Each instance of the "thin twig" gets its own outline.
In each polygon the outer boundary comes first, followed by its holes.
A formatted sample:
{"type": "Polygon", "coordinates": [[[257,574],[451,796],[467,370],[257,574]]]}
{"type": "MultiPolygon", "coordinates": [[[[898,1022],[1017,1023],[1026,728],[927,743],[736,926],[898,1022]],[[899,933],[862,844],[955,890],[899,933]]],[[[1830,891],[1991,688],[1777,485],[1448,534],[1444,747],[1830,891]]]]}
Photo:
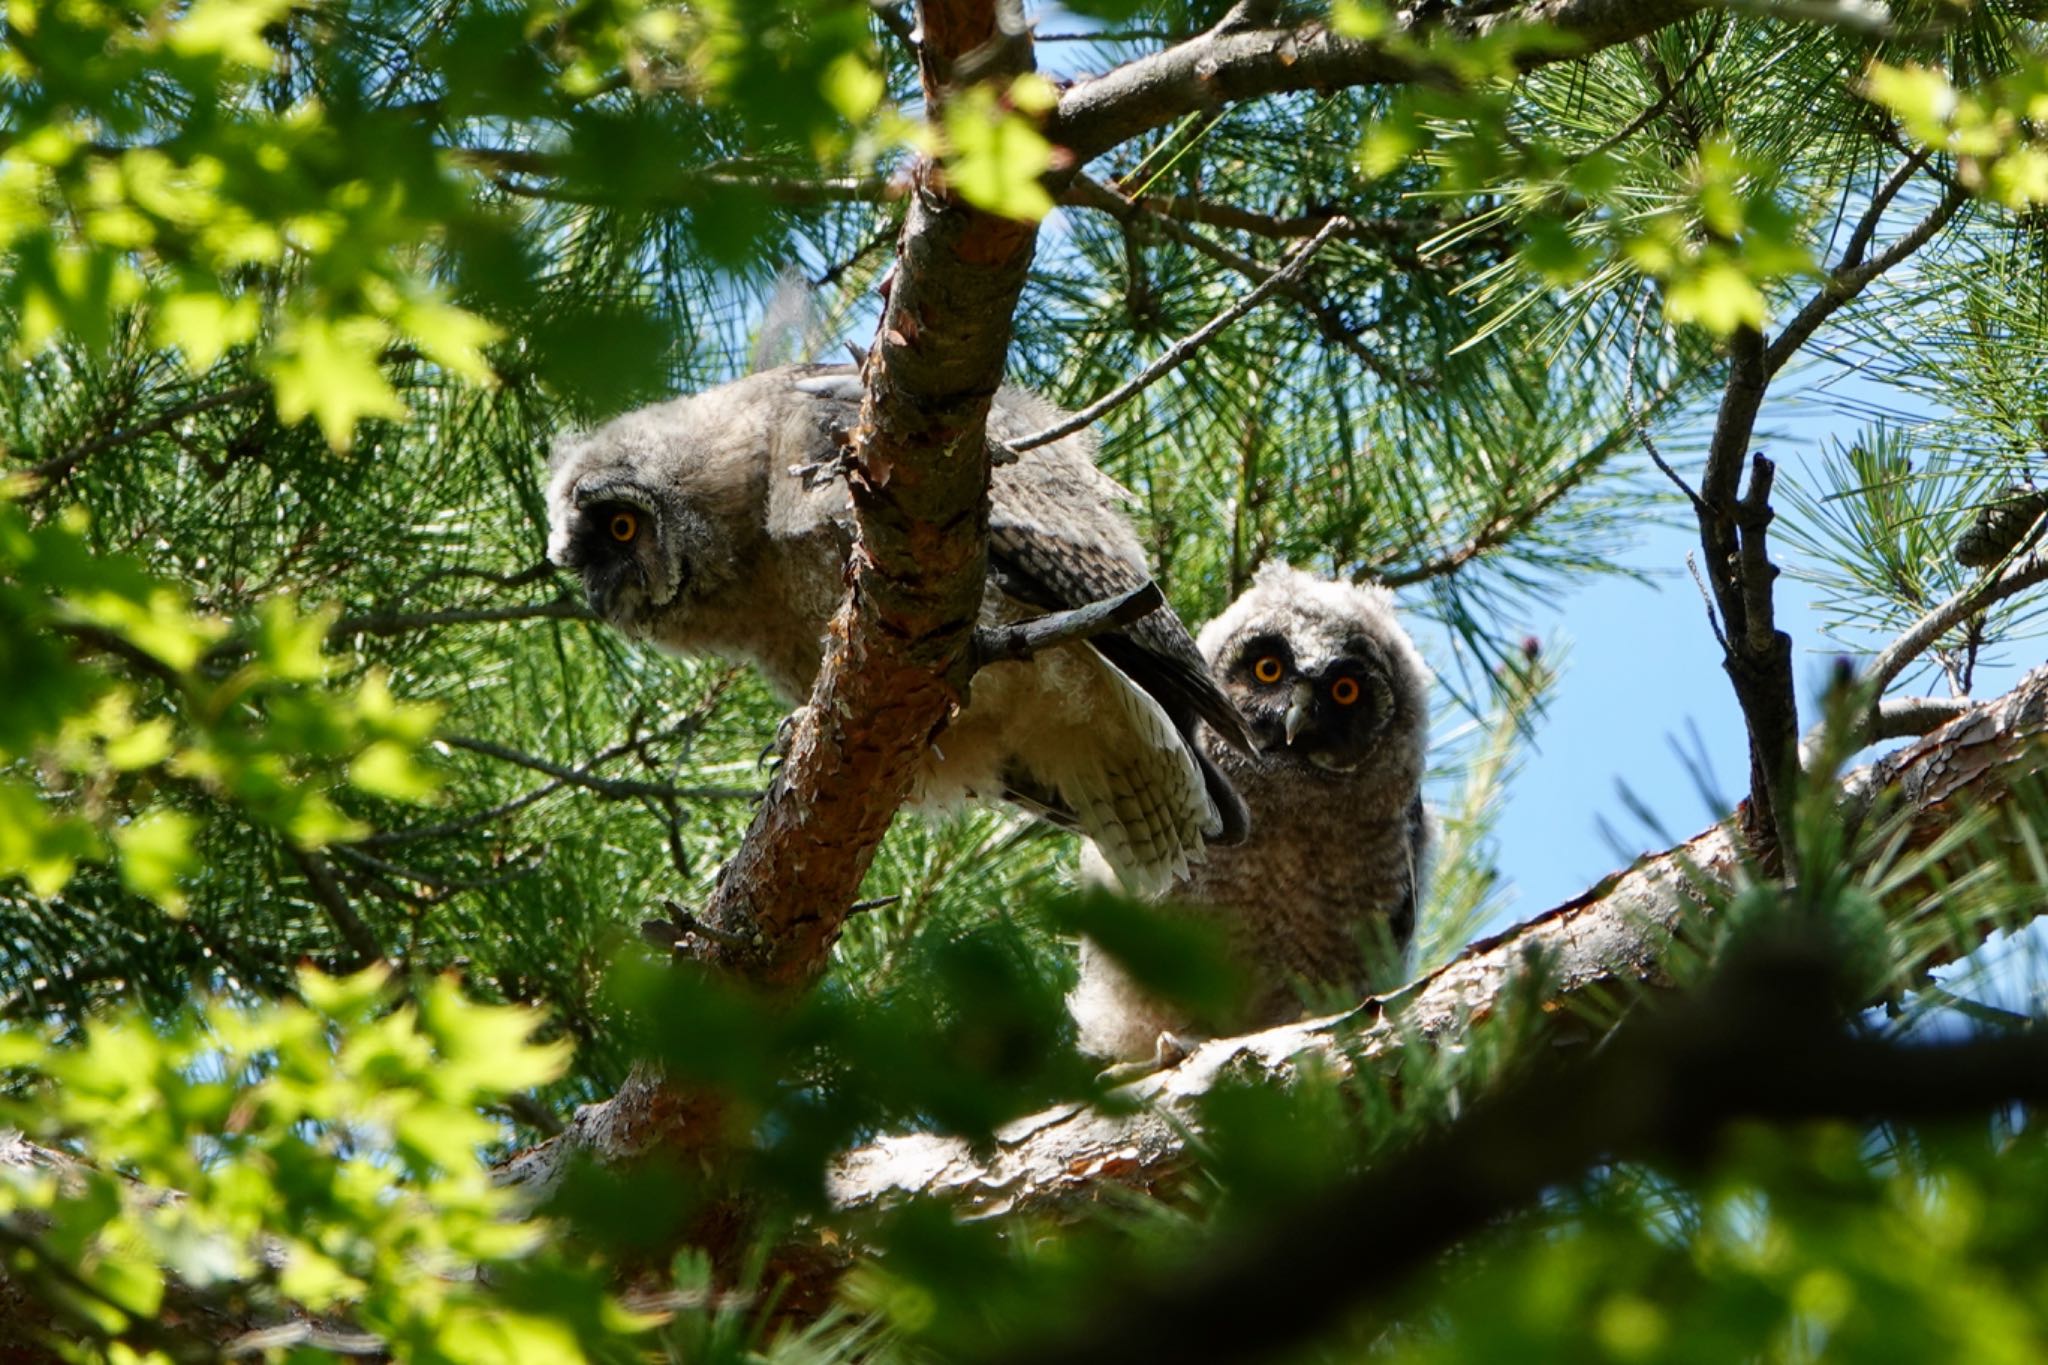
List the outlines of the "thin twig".
{"type": "Polygon", "coordinates": [[[1873,194],[1867,209],[1852,231],[1836,267],[1837,271],[1856,268],[1861,265],[1883,215],[1891,202],[1929,158],[1932,149],[1920,148],[1908,154],[1873,194]]]}
{"type": "Polygon", "coordinates": [[[1130,625],[1164,606],[1164,597],[1156,582],[1148,580],[1143,585],[1117,597],[1094,602],[1070,610],[1055,612],[1011,625],[978,629],[975,634],[974,657],[977,669],[996,662],[1028,661],[1041,651],[1130,625]]]}
{"type": "Polygon", "coordinates": [[[1579,157],[1579,161],[1589,160],[1612,150],[1640,131],[1667,109],[1715,49],[1724,29],[1718,26],[1707,35],[1702,45],[1675,80],[1665,85],[1660,97],[1622,128],[1579,157]]]}
{"type": "Polygon", "coordinates": [[[1702,600],[1712,632],[1725,653],[1728,649],[1728,640],[1723,631],[1715,609],[1713,597],[1700,571],[1695,555],[1689,550],[1686,555],[1686,565],[1702,600]]]}
{"type": "Polygon", "coordinates": [[[440,735],[440,741],[454,747],[548,774],[564,783],[586,789],[612,799],[634,799],[646,797],[676,800],[758,800],[762,794],[757,789],[719,786],[684,787],[663,783],[597,777],[585,770],[572,768],[489,741],[462,736],[440,735]]]}
{"type": "Polygon", "coordinates": [[[386,954],[375,935],[353,909],[335,877],[332,869],[319,853],[294,844],[287,844],[289,852],[305,876],[314,898],[326,912],[336,928],[357,955],[356,967],[363,967],[384,959],[386,954]]]}
{"type": "Polygon", "coordinates": [[[1674,379],[1649,400],[1642,418],[1630,416],[1622,426],[1572,462],[1540,496],[1519,509],[1500,514],[1457,547],[1433,558],[1397,571],[1372,574],[1371,581],[1393,589],[1448,576],[1507,542],[1529,527],[1606,464],[1630,434],[1644,435],[1640,422],[1675,396],[1683,382],[1674,379]]]}
{"type": "Polygon", "coordinates": [[[643,935],[649,942],[676,950],[685,935],[694,935],[707,941],[743,950],[753,946],[746,936],[729,932],[708,924],[673,899],[664,899],[661,903],[666,919],[642,921],[641,929],[643,935]]]}
{"type": "Polygon", "coordinates": [[[49,492],[78,464],[95,455],[163,432],[185,419],[215,409],[254,400],[268,391],[268,385],[261,382],[249,382],[205,395],[171,407],[148,421],[92,439],[22,472],[37,481],[37,486],[26,494],[24,500],[34,500],[49,492]]]}
{"type": "Polygon", "coordinates": [[[1333,237],[1347,219],[1335,218],[1293,253],[1283,265],[1250,292],[1194,332],[1173,344],[1158,360],[1110,394],[1051,427],[1021,439],[1004,443],[1010,451],[1021,453],[1079,431],[1133,397],[1189,359],[1212,338],[1239,320],[1278,290],[1299,278],[1316,252],[1333,237]]]}
{"type": "MultiPolygon", "coordinates": [[[[2033,548],[2048,531],[2048,518],[2038,519],[2033,529],[2007,557],[2002,568],[1990,571],[1972,585],[1956,593],[1912,623],[1864,666],[1857,683],[1873,696],[1880,693],[1937,639],[1961,622],[2025,590],[2048,581],[2048,551],[2033,548]]],[[[1882,737],[1883,706],[1881,702],[1852,739],[1865,742],[1882,737]]],[[[1811,754],[1823,736],[1819,726],[1802,738],[1802,753],[1811,754]]]]}
{"type": "MultiPolygon", "coordinates": [[[[1167,237],[1203,255],[1257,285],[1272,278],[1273,269],[1190,227],[1178,218],[1149,206],[1149,199],[1132,199],[1113,187],[1080,174],[1061,198],[1061,204],[1098,210],[1126,224],[1139,216],[1167,237]]],[[[1314,319],[1322,336],[1348,351],[1388,384],[1427,387],[1433,377],[1421,372],[1404,371],[1366,344],[1330,305],[1302,283],[1290,282],[1282,291],[1314,319]]]]}
{"type": "Polygon", "coordinates": [[[498,623],[537,619],[594,620],[597,616],[585,603],[569,598],[561,598],[543,603],[446,609],[426,612],[369,614],[338,618],[328,630],[328,639],[340,639],[356,636],[388,636],[452,625],[498,623]]]}
{"type": "MultiPolygon", "coordinates": [[[[1766,375],[1776,375],[1827,317],[1859,294],[1862,289],[1929,241],[1971,198],[1960,185],[1951,185],[1932,211],[1903,236],[1872,258],[1838,267],[1815,295],[1773,340],[1763,358],[1766,375]]],[[[1862,245],[1853,235],[1851,246],[1860,250],[1862,245]]],[[[1856,231],[1868,240],[1862,223],[1856,231]]]]}
{"type": "Polygon", "coordinates": [[[361,1332],[337,1332],[302,1320],[254,1330],[238,1336],[223,1346],[220,1353],[223,1358],[236,1359],[294,1347],[304,1347],[337,1355],[365,1357],[384,1355],[389,1347],[381,1337],[361,1332]]]}

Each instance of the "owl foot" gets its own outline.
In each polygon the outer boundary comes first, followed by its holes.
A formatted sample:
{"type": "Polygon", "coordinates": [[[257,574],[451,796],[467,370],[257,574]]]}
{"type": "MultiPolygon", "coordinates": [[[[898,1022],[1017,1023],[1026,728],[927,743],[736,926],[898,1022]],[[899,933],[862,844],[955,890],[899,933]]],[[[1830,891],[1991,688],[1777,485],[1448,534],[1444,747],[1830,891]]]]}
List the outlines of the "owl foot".
{"type": "Polygon", "coordinates": [[[1151,1058],[1120,1063],[1098,1073],[1097,1080],[1110,1087],[1122,1086],[1177,1065],[1191,1055],[1200,1042],[1200,1038],[1187,1038],[1164,1029],[1156,1037],[1154,1054],[1151,1058]]]}
{"type": "Polygon", "coordinates": [[[771,772],[787,760],[793,747],[798,729],[811,709],[807,704],[796,708],[778,722],[774,738],[760,752],[757,758],[757,769],[771,772]]]}

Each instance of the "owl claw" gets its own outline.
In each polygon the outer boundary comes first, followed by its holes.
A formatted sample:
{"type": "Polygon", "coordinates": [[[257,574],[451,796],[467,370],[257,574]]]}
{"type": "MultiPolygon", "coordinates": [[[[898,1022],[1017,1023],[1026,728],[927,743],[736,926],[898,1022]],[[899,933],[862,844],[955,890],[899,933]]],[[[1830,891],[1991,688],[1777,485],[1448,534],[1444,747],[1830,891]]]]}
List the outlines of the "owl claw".
{"type": "Polygon", "coordinates": [[[807,704],[796,708],[778,722],[774,738],[762,748],[757,758],[757,769],[764,771],[773,771],[789,758],[800,725],[811,708],[807,704]]]}
{"type": "Polygon", "coordinates": [[[1191,1055],[1201,1040],[1188,1038],[1164,1029],[1157,1036],[1152,1058],[1129,1061],[1107,1068],[1097,1074],[1097,1081],[1111,1087],[1121,1086],[1179,1065],[1191,1055]]]}

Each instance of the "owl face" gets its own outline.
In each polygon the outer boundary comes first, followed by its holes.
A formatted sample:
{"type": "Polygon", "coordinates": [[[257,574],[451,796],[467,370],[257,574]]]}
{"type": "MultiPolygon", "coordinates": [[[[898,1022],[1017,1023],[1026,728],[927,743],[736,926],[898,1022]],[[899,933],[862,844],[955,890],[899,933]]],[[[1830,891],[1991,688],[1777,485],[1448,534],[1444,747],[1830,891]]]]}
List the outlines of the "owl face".
{"type": "MultiPolygon", "coordinates": [[[[657,635],[663,622],[687,615],[697,601],[732,576],[732,548],[704,504],[715,500],[703,487],[718,475],[718,466],[697,453],[688,399],[629,415],[593,431],[559,438],[552,457],[547,501],[550,521],[549,558],[580,575],[592,609],[612,625],[637,638],[657,635]]],[[[741,480],[741,497],[752,486],[741,480]]]]}
{"type": "Polygon", "coordinates": [[[551,536],[551,559],[581,576],[591,608],[606,620],[630,634],[643,633],[650,612],[672,602],[689,578],[689,567],[661,501],[653,492],[630,480],[597,479],[566,490],[563,510],[566,514],[551,536]]]}
{"type": "Polygon", "coordinates": [[[1381,737],[1397,720],[1397,702],[1383,661],[1371,641],[1360,637],[1342,641],[1333,654],[1299,658],[1288,639],[1273,633],[1256,633],[1242,640],[1224,666],[1222,685],[1245,716],[1261,752],[1269,758],[1292,759],[1332,771],[1347,772],[1365,760],[1381,737]]]}
{"type": "Polygon", "coordinates": [[[1246,718],[1264,759],[1339,773],[1354,772],[1369,760],[1392,758],[1394,746],[1415,746],[1426,727],[1428,672],[1393,615],[1391,597],[1384,590],[1322,580],[1281,565],[1267,565],[1249,590],[1202,632],[1200,644],[1215,677],[1246,718]]]}

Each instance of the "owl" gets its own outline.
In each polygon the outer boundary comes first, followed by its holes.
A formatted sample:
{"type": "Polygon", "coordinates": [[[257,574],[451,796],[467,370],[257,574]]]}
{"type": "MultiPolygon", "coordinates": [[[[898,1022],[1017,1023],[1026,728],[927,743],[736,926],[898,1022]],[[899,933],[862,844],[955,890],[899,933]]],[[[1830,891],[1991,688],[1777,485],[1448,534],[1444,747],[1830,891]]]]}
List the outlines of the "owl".
{"type": "MultiPolygon", "coordinates": [[[[1260,570],[1251,588],[1201,631],[1200,646],[1216,681],[1247,718],[1255,745],[1243,753],[1204,735],[1205,750],[1245,799],[1251,818],[1249,838],[1234,847],[1216,849],[1174,881],[1165,898],[1178,911],[1216,922],[1249,984],[1240,1015],[1217,1023],[1236,1033],[1298,1018],[1308,997],[1354,1001],[1403,966],[1422,892],[1430,824],[1419,792],[1425,765],[1430,674],[1395,614],[1387,590],[1329,581],[1274,563],[1260,570]]],[[[1079,983],[1067,1000],[1084,1050],[1106,1058],[1168,1064],[1190,1045],[1191,1020],[1143,992],[1106,954],[1084,940],[1079,983]]]]}
{"type": "MultiPolygon", "coordinates": [[[[835,465],[844,434],[857,420],[862,381],[851,366],[787,366],[646,408],[556,442],[547,493],[550,558],[581,576],[594,611],[627,635],[682,654],[749,660],[786,702],[808,697],[822,661],[824,632],[842,597],[854,523],[845,482],[815,475],[835,465]]],[[[972,799],[1005,800],[1086,835],[1133,894],[1155,894],[1203,857],[1207,845],[1243,838],[1246,812],[1213,754],[1252,746],[1243,718],[1211,678],[1188,631],[1167,607],[1121,629],[981,668],[967,698],[923,758],[909,799],[930,811],[972,799]],[[1222,741],[1205,749],[1194,738],[1202,722],[1222,741]]],[[[1092,440],[1081,434],[1023,452],[993,468],[987,577],[979,624],[996,627],[1118,595],[1150,581],[1142,549],[1119,505],[1128,495],[1094,465],[1092,440]]],[[[1006,386],[994,399],[987,425],[992,440],[1019,440],[1065,415],[1035,394],[1006,386]]]]}

